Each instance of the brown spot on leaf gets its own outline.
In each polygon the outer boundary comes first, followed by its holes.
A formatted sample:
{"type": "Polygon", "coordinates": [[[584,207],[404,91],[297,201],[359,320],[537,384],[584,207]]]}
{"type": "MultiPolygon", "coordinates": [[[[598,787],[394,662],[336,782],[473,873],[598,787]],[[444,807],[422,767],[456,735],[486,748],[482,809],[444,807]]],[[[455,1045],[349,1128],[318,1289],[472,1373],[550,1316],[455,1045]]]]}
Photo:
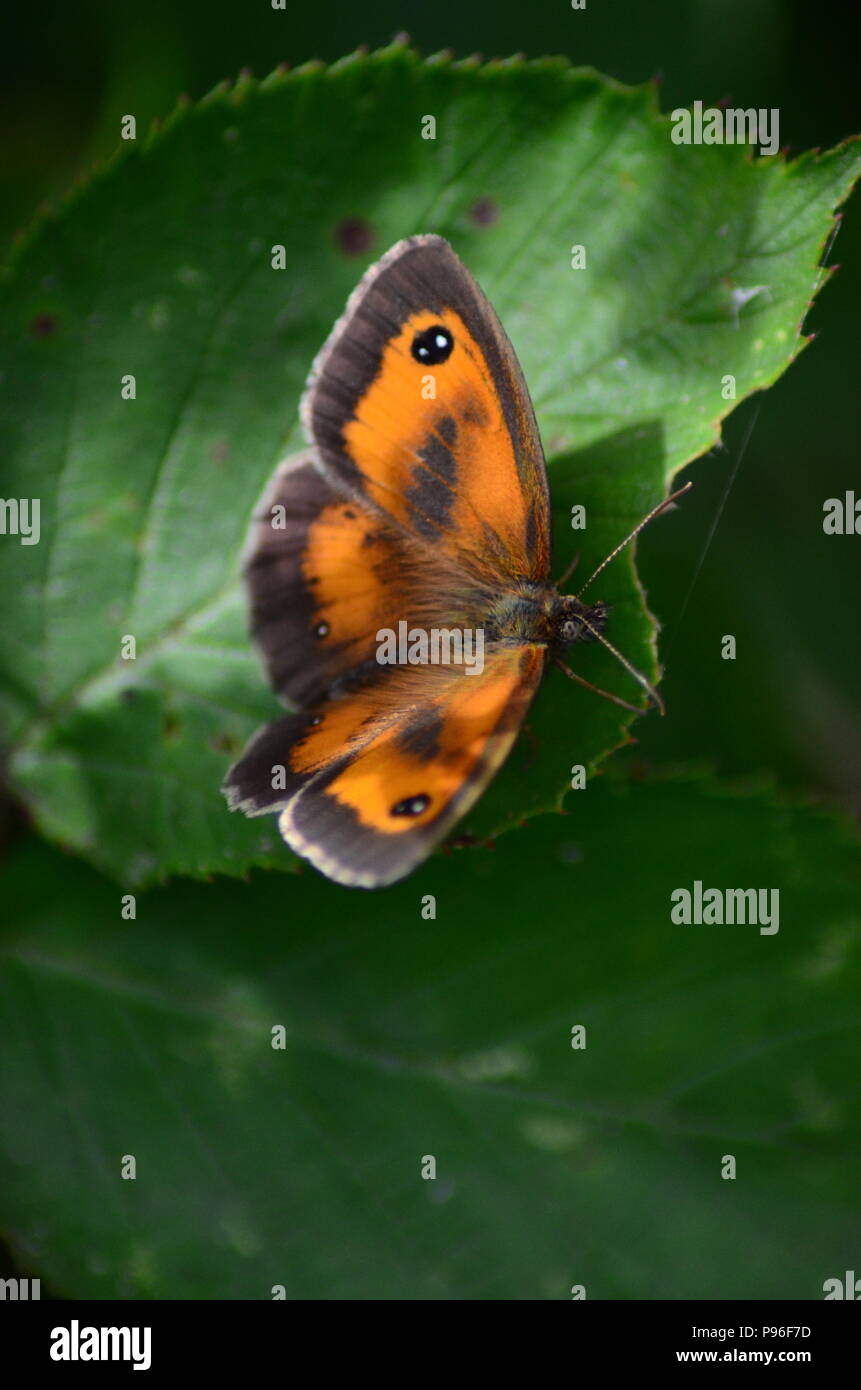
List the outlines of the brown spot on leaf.
{"type": "Polygon", "coordinates": [[[212,736],[209,741],[212,749],[217,752],[227,754],[233,756],[239,751],[240,745],[239,741],[234,735],[227,733],[220,733],[212,736]]]}
{"type": "Polygon", "coordinates": [[[335,238],[340,250],[349,256],[356,256],[364,254],[370,250],[374,240],[374,230],[370,222],[365,219],[359,217],[343,219],[338,225],[335,232],[335,238]]]}
{"type": "Polygon", "coordinates": [[[45,339],[53,336],[57,329],[57,320],[54,315],[47,313],[43,313],[35,316],[30,323],[30,331],[34,338],[39,339],[45,339]]]}
{"type": "Polygon", "coordinates": [[[494,224],[499,218],[499,208],[495,200],[489,197],[479,197],[473,203],[470,210],[470,217],[476,226],[488,226],[494,224]]]}

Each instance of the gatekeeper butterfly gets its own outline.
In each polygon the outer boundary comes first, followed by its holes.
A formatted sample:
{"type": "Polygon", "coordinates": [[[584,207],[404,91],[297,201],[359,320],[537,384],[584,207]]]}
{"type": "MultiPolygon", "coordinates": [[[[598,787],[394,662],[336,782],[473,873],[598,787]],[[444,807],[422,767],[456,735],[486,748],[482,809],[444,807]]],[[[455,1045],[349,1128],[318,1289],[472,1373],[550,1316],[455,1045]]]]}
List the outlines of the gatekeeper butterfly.
{"type": "MultiPolygon", "coordinates": [[[[244,566],[253,637],[272,688],[294,711],[260,730],[228,773],[223,788],[230,806],[252,816],[276,812],[283,840],[330,878],[343,884],[374,888],[401,879],[422,861],[477,799],[508,754],[550,659],[575,680],[596,690],[559,661],[561,650],[581,639],[606,641],[606,605],[560,594],[550,580],[550,504],[546,466],[532,405],[515,353],[492,307],[445,239],[434,234],[399,241],[362,279],[313,366],[300,410],[309,448],[279,465],[255,513],[244,566]]],[[[642,675],[610,647],[659,707],[661,701],[642,675]]],[[[617,550],[674,499],[669,497],[638,525],[617,550]]],[[[640,714],[641,710],[604,691],[597,692],[640,714]]]]}

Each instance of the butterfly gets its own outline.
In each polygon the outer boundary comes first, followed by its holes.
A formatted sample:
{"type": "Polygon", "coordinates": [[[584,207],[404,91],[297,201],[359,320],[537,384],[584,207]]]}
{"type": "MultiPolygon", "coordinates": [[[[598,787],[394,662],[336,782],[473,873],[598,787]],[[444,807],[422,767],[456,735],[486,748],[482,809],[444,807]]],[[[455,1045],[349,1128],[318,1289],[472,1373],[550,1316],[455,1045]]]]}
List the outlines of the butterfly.
{"type": "MultiPolygon", "coordinates": [[[[272,688],[294,711],[259,730],[227,775],[222,789],[231,807],[252,816],[275,812],[286,844],[340,884],[373,888],[395,882],[421,863],[479,797],[510,751],[547,665],[554,660],[573,680],[597,690],[558,660],[563,649],[580,640],[606,640],[606,605],[559,593],[549,579],[551,515],[547,473],[533,407],[513,348],[487,298],[444,238],[419,234],[399,242],[366,272],[314,363],[300,407],[308,448],[279,465],[254,514],[244,565],[252,636],[272,688]]],[[[660,698],[641,674],[610,647],[658,706],[660,698]]],[[[613,555],[674,499],[669,497],[641,522],[613,555]]],[[[627,708],[642,711],[616,696],[597,691],[627,708]]]]}

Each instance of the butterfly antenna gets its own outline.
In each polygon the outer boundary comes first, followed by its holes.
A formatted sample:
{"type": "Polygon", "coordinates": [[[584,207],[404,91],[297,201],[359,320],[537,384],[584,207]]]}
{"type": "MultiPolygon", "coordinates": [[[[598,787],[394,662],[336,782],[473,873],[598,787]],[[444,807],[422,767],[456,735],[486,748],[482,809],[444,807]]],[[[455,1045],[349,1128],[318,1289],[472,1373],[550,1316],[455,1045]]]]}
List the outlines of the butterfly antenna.
{"type": "MultiPolygon", "coordinates": [[[[582,586],[577,595],[578,599],[595,579],[607,566],[648,524],[669,507],[680,497],[690,489],[693,483],[689,481],[679,489],[651,510],[599,565],[582,586]]],[[[655,695],[646,684],[645,688],[655,695]]],[[[643,684],[645,679],[638,676],[643,684]]],[[[605,642],[606,647],[611,645],[605,642]]]]}
{"type": "Polygon", "coordinates": [[[583,625],[622,665],[641,686],[663,716],[666,712],[665,706],[661,697],[647,679],[645,675],[630,663],[599,630],[592,626],[582,614],[578,614],[577,621],[583,625]]]}

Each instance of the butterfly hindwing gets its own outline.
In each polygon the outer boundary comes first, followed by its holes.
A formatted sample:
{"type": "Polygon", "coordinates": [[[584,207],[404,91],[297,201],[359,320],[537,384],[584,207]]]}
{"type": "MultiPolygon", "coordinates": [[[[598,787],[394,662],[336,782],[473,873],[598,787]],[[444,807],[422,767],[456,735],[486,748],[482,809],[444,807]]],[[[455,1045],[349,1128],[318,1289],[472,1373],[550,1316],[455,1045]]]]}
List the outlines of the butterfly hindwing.
{"type": "Polygon", "coordinates": [[[260,731],[228,776],[227,787],[231,804],[253,814],[280,810],[279,827],[286,842],[335,881],[375,888],[400,878],[422,860],[473,803],[506,756],[541,677],[545,655],[539,647],[497,649],[479,675],[428,668],[394,669],[377,684],[329,702],[310,714],[290,716],[260,731]]]}

